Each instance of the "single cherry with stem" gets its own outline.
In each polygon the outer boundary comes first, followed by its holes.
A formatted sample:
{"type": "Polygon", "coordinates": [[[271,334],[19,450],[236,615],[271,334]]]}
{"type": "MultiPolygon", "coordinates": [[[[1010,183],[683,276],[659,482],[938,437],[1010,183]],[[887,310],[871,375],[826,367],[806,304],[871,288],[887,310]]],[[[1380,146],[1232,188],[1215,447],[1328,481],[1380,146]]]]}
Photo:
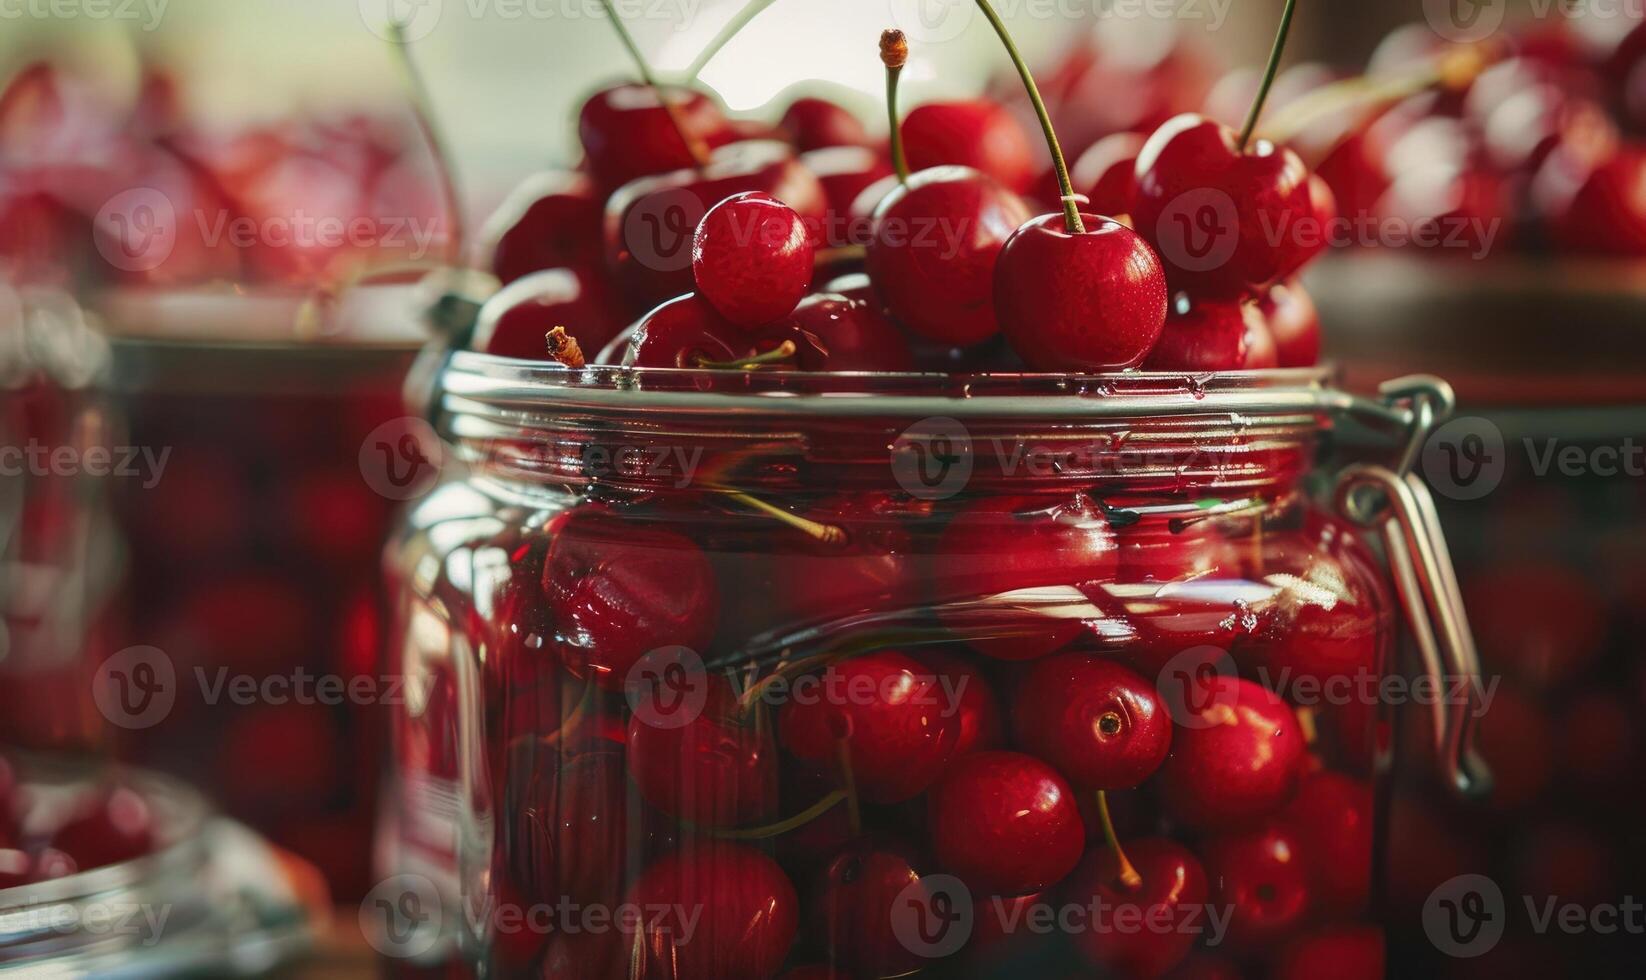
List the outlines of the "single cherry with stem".
{"type": "Polygon", "coordinates": [[[1016,230],[1003,246],[994,270],[994,306],[1001,327],[1012,347],[1031,369],[1045,371],[1103,371],[1136,367],[1158,339],[1166,317],[1166,279],[1160,263],[1146,242],[1131,229],[1109,218],[1082,214],[1053,125],[1031,73],[1006,28],[988,0],[977,0],[1018,70],[1044,132],[1062,196],[1062,213],[1039,216],[1016,230]]]}
{"type": "Polygon", "coordinates": [[[1086,906],[1097,900],[1116,914],[1116,924],[1122,915],[1151,925],[1144,929],[1096,928],[1074,935],[1076,948],[1089,962],[1123,977],[1160,977],[1184,960],[1195,942],[1193,932],[1185,927],[1204,908],[1210,888],[1200,861],[1181,844],[1163,837],[1138,838],[1122,848],[1109,821],[1104,793],[1097,794],[1106,836],[1105,845],[1091,851],[1067,882],[1064,890],[1069,900],[1086,906]]]}
{"type": "Polygon", "coordinates": [[[792,313],[811,285],[815,251],[804,221],[793,209],[765,193],[747,192],[730,196],[710,209],[697,227],[692,246],[692,271],[699,295],[718,310],[727,321],[746,330],[762,327],[792,313]]]}

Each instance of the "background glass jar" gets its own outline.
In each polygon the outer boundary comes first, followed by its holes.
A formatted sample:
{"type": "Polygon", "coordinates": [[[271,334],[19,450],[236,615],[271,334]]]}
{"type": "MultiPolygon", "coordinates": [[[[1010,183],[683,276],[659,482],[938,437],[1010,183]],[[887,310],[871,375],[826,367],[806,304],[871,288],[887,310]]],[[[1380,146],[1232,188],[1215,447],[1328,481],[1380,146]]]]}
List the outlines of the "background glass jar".
{"type": "Polygon", "coordinates": [[[1311,371],[1205,377],[975,378],[566,370],[455,353],[438,383],[455,475],[410,511],[389,563],[395,593],[390,662],[413,695],[397,715],[379,858],[390,891],[372,940],[408,976],[443,963],[492,976],[701,978],[799,976],[987,976],[1097,966],[1122,975],[1158,975],[1187,961],[1291,975],[1324,957],[1380,977],[1383,961],[1376,868],[1395,701],[1386,689],[1399,610],[1423,599],[1403,578],[1392,588],[1352,523],[1336,517],[1326,457],[1375,433],[1393,462],[1428,412],[1348,398],[1311,371]]]}

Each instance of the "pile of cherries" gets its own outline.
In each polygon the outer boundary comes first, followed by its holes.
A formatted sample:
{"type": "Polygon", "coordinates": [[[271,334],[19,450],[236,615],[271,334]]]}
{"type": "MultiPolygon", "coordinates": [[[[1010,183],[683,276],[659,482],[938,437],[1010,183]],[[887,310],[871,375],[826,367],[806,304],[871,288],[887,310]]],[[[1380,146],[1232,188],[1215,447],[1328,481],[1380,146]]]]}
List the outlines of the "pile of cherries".
{"type": "MultiPolygon", "coordinates": [[[[1268,232],[1334,216],[1333,196],[1292,151],[1193,114],[1170,117],[1149,133],[1105,138],[1066,169],[1049,113],[1037,112],[1054,164],[1049,174],[1013,108],[990,98],[924,104],[897,118],[895,77],[909,53],[901,32],[886,32],[891,137],[879,140],[847,110],[816,96],[794,100],[775,126],[728,118],[707,92],[684,85],[624,84],[594,94],[578,116],[585,159],[577,170],[533,176],[491,222],[490,267],[504,286],[482,310],[471,346],[488,353],[543,360],[547,331],[563,326],[593,362],[644,367],[829,371],[1211,371],[1310,366],[1320,355],[1319,321],[1295,276],[1326,244],[1268,232]]],[[[1032,78],[1012,48],[1027,90],[1039,101],[1032,78]]]]}
{"type": "Polygon", "coordinates": [[[28,901],[9,902],[5,891],[143,857],[156,851],[157,839],[148,802],[134,789],[112,782],[102,784],[66,803],[56,799],[60,790],[43,791],[22,781],[14,763],[0,754],[0,908],[28,901]],[[49,807],[35,805],[38,798],[52,796],[49,807]]]}

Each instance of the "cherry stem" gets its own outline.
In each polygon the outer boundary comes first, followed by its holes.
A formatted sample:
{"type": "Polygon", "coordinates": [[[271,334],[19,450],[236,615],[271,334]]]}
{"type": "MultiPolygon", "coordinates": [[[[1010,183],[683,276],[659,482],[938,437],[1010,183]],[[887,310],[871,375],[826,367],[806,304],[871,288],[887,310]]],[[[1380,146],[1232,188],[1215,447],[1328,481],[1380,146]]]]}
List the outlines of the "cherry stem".
{"type": "Polygon", "coordinates": [[[549,331],[546,336],[547,353],[551,358],[572,369],[579,369],[584,367],[586,363],[585,357],[576,339],[568,334],[564,326],[556,326],[549,331]]]}
{"type": "Polygon", "coordinates": [[[860,835],[862,826],[860,800],[850,753],[850,737],[840,737],[837,742],[842,781],[844,785],[844,791],[848,805],[849,829],[853,837],[860,835]]]}
{"type": "Polygon", "coordinates": [[[545,745],[553,745],[570,736],[582,723],[594,700],[595,684],[592,679],[585,682],[583,691],[576,706],[555,731],[543,737],[540,742],[545,745]]]}
{"type": "Polygon", "coordinates": [[[1120,884],[1129,891],[1135,891],[1142,887],[1143,879],[1128,859],[1118,839],[1109,809],[1106,791],[1101,790],[1097,791],[1097,803],[1101,826],[1107,844],[1116,857],[1118,870],[1117,877],[1120,884]]]}
{"type": "Polygon", "coordinates": [[[611,23],[635,64],[644,84],[651,89],[698,167],[706,167],[710,161],[709,150],[702,140],[694,134],[681,116],[678,108],[671,100],[652,72],[647,60],[615,8],[614,0],[601,0],[611,23]]]}
{"type": "Polygon", "coordinates": [[[824,524],[799,516],[752,495],[739,491],[721,489],[734,500],[748,507],[780,521],[804,533],[823,544],[836,547],[846,541],[846,532],[837,526],[824,524]]]}
{"type": "Polygon", "coordinates": [[[793,340],[786,340],[771,350],[744,358],[728,361],[714,361],[700,355],[694,361],[694,367],[702,369],[723,370],[750,370],[781,363],[793,357],[799,351],[793,340]]]}
{"type": "Polygon", "coordinates": [[[1456,89],[1466,87],[1490,62],[1486,52],[1476,45],[1459,50],[1449,51],[1434,59],[1419,63],[1409,70],[1378,78],[1363,75],[1337,81],[1315,90],[1282,108],[1262,130],[1265,137],[1276,143],[1290,142],[1320,119],[1353,109],[1370,109],[1389,104],[1437,86],[1456,89]]]}
{"type": "Polygon", "coordinates": [[[1278,30],[1260,86],[1250,109],[1238,141],[1238,151],[1244,151],[1255,129],[1270,90],[1277,75],[1280,62],[1286,45],[1296,6],[1296,0],[1286,0],[1278,30]]]}
{"type": "Polygon", "coordinates": [[[736,840],[764,840],[783,835],[812,823],[840,803],[848,799],[848,793],[835,789],[814,805],[791,817],[776,823],[754,828],[710,831],[717,838],[736,840]]]}
{"type": "Polygon", "coordinates": [[[814,257],[814,268],[839,263],[864,260],[866,253],[866,246],[860,245],[847,245],[827,248],[817,250],[814,257]]]}
{"type": "Polygon", "coordinates": [[[407,23],[395,17],[389,24],[393,57],[401,72],[409,94],[413,116],[422,135],[430,148],[451,222],[447,252],[448,258],[454,265],[461,262],[465,224],[464,211],[457,186],[456,169],[449,146],[437,124],[429,89],[410,52],[410,43],[406,34],[407,23]]]}
{"type": "Polygon", "coordinates": [[[989,0],[975,0],[1005,47],[1025,86],[1045,136],[1058,180],[1067,232],[1081,235],[1086,230],[1078,208],[1067,165],[1048,112],[1028,65],[989,0]]]}
{"type": "Polygon", "coordinates": [[[773,4],[776,0],[753,0],[729,20],[693,61],[686,71],[684,77],[687,83],[694,82],[706,67],[732,39],[736,37],[753,19],[773,4]]]}
{"type": "Polygon", "coordinates": [[[902,137],[898,107],[898,90],[901,73],[908,57],[908,44],[904,31],[893,29],[882,31],[879,43],[880,57],[886,68],[886,102],[889,125],[889,144],[894,168],[900,183],[907,185],[910,173],[902,137]]]}

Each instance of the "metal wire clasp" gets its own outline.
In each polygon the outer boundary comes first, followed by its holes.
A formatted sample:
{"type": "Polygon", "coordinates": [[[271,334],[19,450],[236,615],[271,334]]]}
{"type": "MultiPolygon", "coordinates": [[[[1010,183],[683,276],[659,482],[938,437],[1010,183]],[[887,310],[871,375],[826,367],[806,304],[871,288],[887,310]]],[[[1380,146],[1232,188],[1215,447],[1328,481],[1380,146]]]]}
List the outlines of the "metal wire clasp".
{"type": "Polygon", "coordinates": [[[1335,502],[1342,515],[1363,528],[1381,530],[1397,591],[1426,672],[1438,693],[1431,706],[1437,751],[1453,791],[1470,799],[1489,793],[1492,775],[1473,749],[1473,734],[1482,701],[1479,660],[1450,555],[1430,490],[1412,470],[1430,432],[1451,413],[1454,402],[1450,386],[1436,377],[1418,376],[1385,383],[1381,388],[1387,407],[1410,413],[1407,441],[1395,468],[1372,464],[1353,464],[1338,474],[1335,502]]]}

